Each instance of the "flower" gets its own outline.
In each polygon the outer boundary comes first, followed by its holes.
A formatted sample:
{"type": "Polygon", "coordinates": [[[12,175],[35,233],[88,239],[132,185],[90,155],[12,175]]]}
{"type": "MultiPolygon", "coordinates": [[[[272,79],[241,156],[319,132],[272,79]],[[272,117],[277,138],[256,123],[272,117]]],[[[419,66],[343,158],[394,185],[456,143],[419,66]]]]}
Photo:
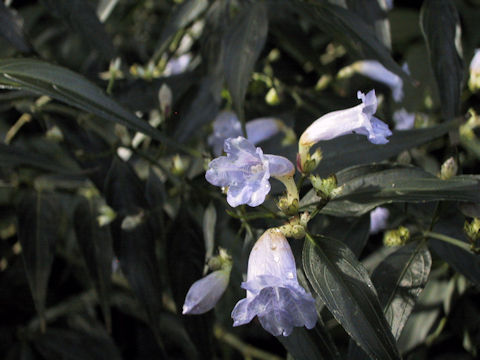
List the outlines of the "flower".
{"type": "MultiPolygon", "coordinates": [[[[216,117],[213,124],[213,134],[208,137],[208,144],[213,148],[213,152],[215,156],[221,155],[224,144],[224,142],[227,138],[241,136],[242,134],[241,124],[236,114],[230,111],[222,111],[216,117]]],[[[273,136],[283,127],[283,123],[279,120],[274,118],[265,117],[263,118],[258,118],[247,122],[246,126],[247,138],[251,143],[255,145],[273,136]]]]}
{"type": "Polygon", "coordinates": [[[192,55],[188,53],[182,55],[177,58],[173,58],[168,61],[165,67],[164,71],[164,75],[167,76],[171,76],[180,74],[186,71],[186,70],[192,59],[192,55]]]}
{"type": "Polygon", "coordinates": [[[472,92],[478,90],[480,87],[480,49],[476,49],[473,57],[470,64],[469,68],[470,72],[469,83],[469,87],[472,92]]]}
{"type": "Polygon", "coordinates": [[[212,309],[216,304],[226,289],[229,281],[231,266],[229,267],[215,271],[195,282],[192,285],[187,293],[183,307],[182,314],[202,314],[212,309]]]}
{"type": "Polygon", "coordinates": [[[305,326],[307,329],[311,329],[316,325],[317,317],[314,298],[300,286],[297,279],[295,261],[291,249],[285,236],[276,229],[269,229],[258,239],[249,256],[248,265],[247,281],[242,283],[242,288],[248,291],[246,297],[239,301],[233,310],[231,315],[234,320],[233,326],[238,326],[248,323],[257,315],[263,328],[274,336],[289,336],[295,327],[305,326]]]}
{"type": "Polygon", "coordinates": [[[370,228],[369,233],[371,234],[375,234],[383,230],[387,227],[387,221],[389,216],[389,212],[387,208],[381,207],[377,207],[377,208],[370,212],[370,228]]]}
{"type": "Polygon", "coordinates": [[[415,115],[416,114],[407,112],[405,108],[401,108],[400,110],[396,110],[393,115],[393,119],[395,124],[395,129],[398,130],[408,130],[414,128],[415,122],[415,115]]]}
{"type": "Polygon", "coordinates": [[[222,156],[215,159],[210,162],[205,176],[207,181],[214,185],[224,187],[228,187],[227,198],[227,202],[233,207],[243,204],[247,204],[252,207],[257,206],[263,203],[271,188],[269,181],[270,175],[280,179],[284,177],[292,178],[294,171],[294,165],[287,159],[280,156],[264,154],[260,147],[255,148],[255,146],[245,138],[240,136],[235,138],[230,138],[226,139],[223,147],[228,156],[222,156]]]}
{"type": "Polygon", "coordinates": [[[375,60],[364,60],[355,62],[352,66],[355,71],[376,81],[383,83],[391,88],[393,98],[395,102],[400,102],[403,98],[403,82],[401,78],[397,75],[388,70],[379,62],[375,60]]]}

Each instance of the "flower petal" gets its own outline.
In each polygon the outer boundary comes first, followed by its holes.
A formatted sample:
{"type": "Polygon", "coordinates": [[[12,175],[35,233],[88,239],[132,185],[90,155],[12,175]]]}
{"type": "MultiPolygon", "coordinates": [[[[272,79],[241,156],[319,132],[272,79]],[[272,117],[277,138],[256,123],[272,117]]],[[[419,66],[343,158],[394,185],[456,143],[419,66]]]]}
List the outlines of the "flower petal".
{"type": "Polygon", "coordinates": [[[209,163],[209,167],[205,175],[207,181],[212,184],[218,186],[227,186],[233,182],[238,182],[243,181],[244,174],[242,170],[240,169],[225,156],[222,156],[213,160],[209,163]]]}
{"type": "Polygon", "coordinates": [[[286,158],[281,156],[267,154],[263,156],[268,160],[269,171],[271,176],[291,176],[295,173],[295,168],[292,162],[286,158]]]}
{"type": "Polygon", "coordinates": [[[236,114],[230,111],[221,111],[216,117],[213,124],[213,132],[208,138],[208,144],[213,148],[213,152],[215,156],[220,156],[223,150],[224,143],[227,138],[240,136],[242,133],[241,129],[241,125],[236,114]]]}
{"type": "Polygon", "coordinates": [[[248,139],[252,144],[256,144],[269,138],[276,134],[280,130],[279,123],[280,120],[273,118],[257,118],[246,123],[246,130],[248,139]]]}

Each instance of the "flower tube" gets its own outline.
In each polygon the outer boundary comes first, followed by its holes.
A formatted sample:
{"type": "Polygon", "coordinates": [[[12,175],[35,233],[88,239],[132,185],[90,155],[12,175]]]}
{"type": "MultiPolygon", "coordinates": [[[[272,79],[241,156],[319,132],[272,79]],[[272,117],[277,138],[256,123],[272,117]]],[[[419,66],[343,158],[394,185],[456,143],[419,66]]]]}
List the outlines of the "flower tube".
{"type": "Polygon", "coordinates": [[[234,326],[239,326],[248,323],[257,316],[263,328],[274,336],[289,336],[295,327],[305,326],[307,329],[311,329],[316,325],[317,317],[314,298],[300,286],[297,279],[295,260],[287,240],[283,234],[276,229],[269,229],[258,239],[249,256],[248,265],[247,281],[242,283],[242,288],[247,290],[246,297],[238,302],[232,312],[232,317],[234,321],[234,326]]]}
{"type": "Polygon", "coordinates": [[[303,169],[306,161],[310,159],[309,150],[316,142],[332,139],[346,134],[355,133],[367,136],[368,140],[375,144],[386,144],[388,141],[387,137],[393,134],[385,123],[373,116],[377,108],[377,99],[375,95],[375,91],[371,90],[366,95],[359,90],[357,94],[357,98],[362,100],[361,104],[348,109],[331,112],[321,117],[312,123],[304,132],[301,136],[299,142],[299,154],[300,158],[299,165],[303,169]]]}
{"type": "MultiPolygon", "coordinates": [[[[293,175],[295,170],[293,164],[287,159],[280,156],[264,154],[261,148],[255,146],[246,139],[240,136],[235,138],[229,138],[225,140],[224,147],[227,156],[222,156],[215,159],[210,162],[205,176],[207,181],[214,185],[224,187],[228,187],[227,196],[227,201],[233,208],[242,204],[247,204],[253,207],[262,204],[265,200],[266,195],[270,192],[271,187],[269,181],[270,176],[276,177],[283,182],[287,182],[287,189],[294,189],[289,185],[293,180],[293,175]]],[[[298,192],[294,195],[298,198],[298,192]]]]}

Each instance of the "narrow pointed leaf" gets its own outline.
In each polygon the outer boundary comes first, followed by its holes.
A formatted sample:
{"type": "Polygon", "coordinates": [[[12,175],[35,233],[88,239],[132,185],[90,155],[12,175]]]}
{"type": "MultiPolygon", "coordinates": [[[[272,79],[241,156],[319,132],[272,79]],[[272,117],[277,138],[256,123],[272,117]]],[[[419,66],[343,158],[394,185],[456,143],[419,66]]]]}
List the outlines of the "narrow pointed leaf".
{"type": "Polygon", "coordinates": [[[303,264],[306,275],[313,288],[338,322],[342,325],[347,332],[367,353],[373,359],[400,359],[395,341],[382,311],[377,295],[366,270],[346,245],[334,239],[319,237],[314,238],[308,235],[309,240],[305,242],[303,252],[303,264]]]}
{"type": "Polygon", "coordinates": [[[90,275],[94,283],[98,294],[101,307],[104,316],[107,329],[111,331],[111,315],[109,302],[111,289],[111,280],[113,253],[113,246],[109,226],[100,226],[97,219],[99,206],[98,199],[90,198],[82,198],[77,206],[74,215],[74,221],[76,236],[90,275]]]}
{"type": "Polygon", "coordinates": [[[102,90],[79,74],[68,69],[39,60],[23,58],[25,59],[0,59],[0,88],[27,90],[39,95],[46,95],[80,109],[91,113],[103,119],[124,125],[129,128],[144,133],[159,141],[173,143],[169,141],[157,130],[125,109],[114,100],[106,95],[102,90]]]}
{"type": "Polygon", "coordinates": [[[17,207],[18,233],[19,240],[22,247],[22,255],[27,277],[37,311],[41,320],[41,327],[45,330],[45,321],[44,314],[48,283],[49,278],[54,255],[55,244],[59,237],[59,226],[62,218],[61,205],[54,193],[29,191],[22,194],[17,207]]]}
{"type": "Polygon", "coordinates": [[[100,52],[104,59],[109,60],[115,58],[115,51],[111,40],[97,16],[94,9],[87,0],[71,0],[67,1],[59,0],[42,0],[42,2],[58,18],[68,24],[70,28],[79,33],[86,42],[94,49],[100,52]]]}
{"type": "Polygon", "coordinates": [[[3,2],[0,2],[0,35],[4,37],[8,41],[17,49],[22,52],[27,53],[31,52],[32,48],[30,44],[26,38],[23,32],[22,25],[22,21],[17,14],[14,13],[14,11],[6,7],[3,2]]]}
{"type": "Polygon", "coordinates": [[[425,0],[422,6],[420,23],[425,40],[428,48],[431,66],[436,80],[443,116],[447,121],[452,119],[459,114],[460,108],[460,99],[463,81],[463,76],[464,70],[461,47],[461,36],[460,19],[454,2],[447,0],[425,0]]]}
{"type": "MultiPolygon", "coordinates": [[[[377,267],[372,275],[372,281],[378,292],[380,303],[382,305],[385,316],[390,326],[395,339],[398,340],[405,325],[412,311],[418,296],[425,286],[427,282],[432,262],[431,256],[425,242],[412,242],[390,255],[377,267]]],[[[355,344],[351,340],[349,348],[348,358],[362,360],[362,359],[369,360],[368,356],[355,344]]]]}
{"type": "Polygon", "coordinates": [[[224,68],[227,85],[232,97],[233,103],[238,114],[242,114],[244,100],[248,84],[256,62],[265,43],[268,31],[268,17],[266,5],[262,2],[258,1],[246,6],[240,14],[238,14],[230,30],[226,33],[225,37],[224,68]]]}

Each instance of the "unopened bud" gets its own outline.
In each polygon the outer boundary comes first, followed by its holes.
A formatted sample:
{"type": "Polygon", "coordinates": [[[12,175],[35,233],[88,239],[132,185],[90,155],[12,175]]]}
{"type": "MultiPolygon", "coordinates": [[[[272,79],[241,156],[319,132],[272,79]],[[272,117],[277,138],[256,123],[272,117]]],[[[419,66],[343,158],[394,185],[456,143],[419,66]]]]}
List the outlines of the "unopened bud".
{"type": "Polygon", "coordinates": [[[443,163],[441,167],[440,178],[443,180],[447,180],[453,177],[457,174],[458,168],[458,166],[456,160],[452,157],[450,157],[443,163]]]}
{"type": "Polygon", "coordinates": [[[275,88],[272,87],[267,93],[265,97],[265,100],[267,104],[272,106],[276,105],[280,103],[280,100],[277,92],[275,88]]]}
{"type": "Polygon", "coordinates": [[[322,178],[318,176],[311,175],[310,178],[312,185],[316,191],[318,196],[327,199],[331,199],[338,195],[342,188],[337,187],[337,180],[335,175],[332,175],[327,178],[322,178]]]}
{"type": "Polygon", "coordinates": [[[384,235],[383,241],[384,245],[388,247],[399,246],[405,245],[409,240],[410,238],[410,233],[408,229],[406,227],[400,226],[398,229],[386,231],[384,235]]]}
{"type": "Polygon", "coordinates": [[[126,216],[123,220],[121,224],[121,229],[129,231],[132,230],[142,223],[144,219],[144,214],[141,210],[138,214],[126,216]]]}
{"type": "Polygon", "coordinates": [[[97,220],[100,227],[107,225],[113,221],[116,217],[116,213],[115,212],[112,208],[107,205],[101,205],[99,209],[99,216],[97,216],[97,220]]]}
{"type": "Polygon", "coordinates": [[[474,242],[480,239],[480,218],[472,218],[474,219],[470,222],[466,221],[464,225],[464,232],[471,242],[474,242]]]}
{"type": "Polygon", "coordinates": [[[284,196],[279,199],[277,203],[277,207],[285,214],[288,216],[290,216],[294,215],[298,213],[299,203],[298,199],[294,199],[290,201],[289,202],[288,196],[284,196]]]}
{"type": "Polygon", "coordinates": [[[168,117],[170,115],[172,100],[172,92],[169,86],[164,83],[161,87],[158,95],[161,112],[164,117],[168,117]]]}
{"type": "Polygon", "coordinates": [[[60,142],[64,139],[62,131],[56,126],[52,126],[46,133],[46,138],[55,142],[60,142]]]}

